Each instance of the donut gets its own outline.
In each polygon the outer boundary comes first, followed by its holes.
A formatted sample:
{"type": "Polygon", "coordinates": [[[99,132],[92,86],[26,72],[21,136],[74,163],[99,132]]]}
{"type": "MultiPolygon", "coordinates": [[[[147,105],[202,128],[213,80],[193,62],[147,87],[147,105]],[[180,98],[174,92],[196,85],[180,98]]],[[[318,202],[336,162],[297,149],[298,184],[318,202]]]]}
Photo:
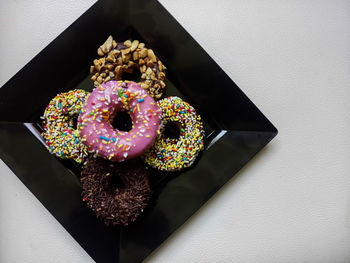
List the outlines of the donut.
{"type": "Polygon", "coordinates": [[[126,161],[122,163],[111,163],[110,161],[100,158],[96,158],[90,155],[87,160],[86,164],[82,168],[81,176],[82,190],[82,196],[88,207],[94,211],[97,217],[103,219],[106,225],[128,225],[136,220],[140,214],[146,207],[151,195],[151,191],[149,186],[148,177],[149,173],[140,159],[138,158],[126,161]]]}
{"type": "Polygon", "coordinates": [[[47,149],[53,154],[61,158],[73,159],[79,163],[81,163],[87,155],[87,149],[81,142],[78,131],[75,126],[75,120],[77,119],[82,106],[85,102],[89,94],[83,90],[76,89],[63,93],[59,94],[54,98],[50,102],[46,108],[43,117],[43,131],[42,135],[46,142],[47,149]]]}
{"type": "Polygon", "coordinates": [[[203,140],[204,134],[203,126],[200,115],[197,115],[194,108],[189,104],[178,97],[173,96],[161,100],[157,102],[162,111],[161,118],[162,120],[160,129],[160,133],[157,137],[153,145],[142,157],[146,164],[154,168],[164,171],[177,171],[192,165],[200,151],[204,149],[204,144],[203,140]],[[170,138],[166,136],[165,132],[168,124],[176,125],[179,130],[179,134],[177,138],[170,138]]]}
{"type": "Polygon", "coordinates": [[[100,85],[93,90],[86,102],[78,119],[78,125],[82,142],[87,147],[89,152],[93,152],[102,157],[110,160],[114,162],[119,162],[137,157],[146,151],[153,143],[159,131],[160,123],[160,110],[152,97],[135,82],[127,81],[110,81],[100,85]],[[131,130],[127,132],[116,129],[111,125],[116,114],[121,111],[126,111],[130,116],[133,124],[131,130]]]}
{"type": "Polygon", "coordinates": [[[136,69],[140,70],[141,80],[137,83],[150,94],[153,98],[157,100],[161,98],[165,91],[165,76],[166,78],[165,70],[166,68],[154,53],[152,49],[147,48],[144,43],[141,43],[137,40],[128,40],[124,42],[116,42],[111,35],[109,36],[105,43],[98,48],[97,52],[99,57],[93,61],[93,65],[90,67],[91,79],[93,81],[95,86],[97,86],[110,80],[119,80],[126,79],[122,77],[123,72],[131,73],[136,69]]]}

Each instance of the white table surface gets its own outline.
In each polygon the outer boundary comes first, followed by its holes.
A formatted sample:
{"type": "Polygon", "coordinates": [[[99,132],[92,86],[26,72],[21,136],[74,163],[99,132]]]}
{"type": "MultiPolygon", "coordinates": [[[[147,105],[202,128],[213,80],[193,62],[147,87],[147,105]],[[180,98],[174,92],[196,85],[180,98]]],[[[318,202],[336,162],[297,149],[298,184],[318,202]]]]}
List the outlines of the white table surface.
{"type": "MultiPolygon", "coordinates": [[[[251,162],[157,250],[145,261],[152,262],[350,262],[350,33],[350,2],[346,0],[299,1],[221,0],[214,1],[160,0],[164,5],[276,126],[280,134],[251,162]]],[[[94,262],[86,253],[0,159],[0,262],[94,262]]],[[[93,4],[94,0],[35,0],[0,0],[0,86],[93,4]]]]}

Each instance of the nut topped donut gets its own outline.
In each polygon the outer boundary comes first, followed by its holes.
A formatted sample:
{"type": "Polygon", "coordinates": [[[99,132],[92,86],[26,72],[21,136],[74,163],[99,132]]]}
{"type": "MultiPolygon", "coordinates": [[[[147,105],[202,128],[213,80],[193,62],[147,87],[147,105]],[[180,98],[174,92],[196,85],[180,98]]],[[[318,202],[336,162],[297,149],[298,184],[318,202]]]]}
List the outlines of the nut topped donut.
{"type": "Polygon", "coordinates": [[[116,162],[134,158],[145,152],[153,143],[159,131],[160,121],[160,110],[152,97],[135,82],[127,81],[110,81],[100,85],[93,90],[86,102],[78,119],[78,125],[82,142],[85,144],[90,152],[94,152],[98,155],[106,159],[116,162]],[[132,122],[132,127],[130,131],[120,131],[112,126],[113,119],[120,110],[126,112],[130,115],[132,122]]]}
{"type": "Polygon", "coordinates": [[[139,70],[141,75],[141,80],[138,84],[150,94],[153,98],[157,100],[161,98],[165,91],[165,70],[166,68],[154,53],[152,49],[147,48],[144,43],[141,43],[137,40],[121,42],[116,42],[110,35],[105,43],[96,50],[100,58],[94,60],[93,64],[90,68],[90,72],[92,75],[91,80],[94,81],[94,85],[97,86],[110,80],[122,80],[122,72],[132,73],[135,70],[139,70]]]}
{"type": "Polygon", "coordinates": [[[162,118],[160,133],[156,139],[153,146],[142,156],[143,160],[150,166],[157,169],[165,171],[177,171],[192,165],[200,151],[204,149],[204,133],[203,126],[200,115],[196,114],[195,109],[189,104],[178,97],[173,96],[161,100],[157,102],[162,111],[161,120],[162,118]],[[177,136],[168,136],[166,132],[169,125],[173,125],[178,129],[179,133],[177,136]]]}
{"type": "Polygon", "coordinates": [[[44,131],[42,134],[46,142],[47,147],[50,152],[61,158],[73,159],[79,163],[81,163],[87,155],[87,149],[81,142],[79,132],[75,126],[75,121],[78,117],[82,106],[85,102],[89,94],[83,90],[71,90],[71,91],[59,94],[54,98],[50,102],[46,108],[43,117],[43,127],[44,131]]]}

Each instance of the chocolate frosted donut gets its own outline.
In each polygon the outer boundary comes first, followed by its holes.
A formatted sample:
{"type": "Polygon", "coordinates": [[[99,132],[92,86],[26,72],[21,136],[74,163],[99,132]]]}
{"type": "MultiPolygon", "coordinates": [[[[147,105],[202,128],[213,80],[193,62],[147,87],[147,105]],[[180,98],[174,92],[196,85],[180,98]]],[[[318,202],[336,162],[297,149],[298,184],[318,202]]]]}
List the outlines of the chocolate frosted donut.
{"type": "Polygon", "coordinates": [[[137,69],[140,71],[141,79],[138,84],[145,90],[155,99],[157,100],[161,98],[165,91],[165,70],[166,68],[162,63],[155,55],[152,49],[146,48],[144,43],[141,43],[137,40],[121,42],[116,42],[110,35],[105,43],[96,50],[100,58],[94,60],[93,64],[90,68],[90,73],[93,75],[90,80],[94,81],[94,85],[97,86],[110,80],[123,80],[122,73],[124,72],[131,73],[137,69]]]}
{"type": "Polygon", "coordinates": [[[97,157],[89,156],[85,165],[83,166],[81,174],[82,191],[83,201],[86,201],[88,207],[93,210],[98,218],[102,218],[106,225],[128,225],[134,222],[147,205],[151,195],[148,179],[149,172],[138,158],[126,161],[122,163],[111,163],[110,161],[97,157]]]}

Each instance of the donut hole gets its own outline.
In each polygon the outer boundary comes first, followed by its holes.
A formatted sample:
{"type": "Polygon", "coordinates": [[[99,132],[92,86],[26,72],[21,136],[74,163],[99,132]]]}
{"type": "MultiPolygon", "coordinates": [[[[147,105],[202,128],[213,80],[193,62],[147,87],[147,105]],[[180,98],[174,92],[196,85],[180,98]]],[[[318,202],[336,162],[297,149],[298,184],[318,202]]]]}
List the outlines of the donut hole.
{"type": "Polygon", "coordinates": [[[139,71],[137,70],[130,70],[127,72],[128,71],[123,71],[121,75],[121,78],[120,79],[124,80],[128,80],[136,82],[139,82],[141,79],[141,75],[139,71]]]}
{"type": "Polygon", "coordinates": [[[70,118],[69,122],[69,126],[74,129],[77,129],[78,117],[79,115],[77,114],[75,114],[69,117],[70,118]]]}
{"type": "Polygon", "coordinates": [[[168,122],[164,127],[163,136],[166,138],[172,139],[176,139],[180,137],[180,133],[181,125],[179,123],[175,122],[168,122]]]}
{"type": "Polygon", "coordinates": [[[112,176],[109,184],[110,190],[121,189],[126,188],[125,184],[123,182],[119,176],[112,176]]]}
{"type": "Polygon", "coordinates": [[[124,131],[127,132],[131,130],[132,128],[132,120],[128,112],[124,111],[120,111],[122,112],[118,112],[111,123],[114,129],[116,129],[120,131],[124,131]]]}

